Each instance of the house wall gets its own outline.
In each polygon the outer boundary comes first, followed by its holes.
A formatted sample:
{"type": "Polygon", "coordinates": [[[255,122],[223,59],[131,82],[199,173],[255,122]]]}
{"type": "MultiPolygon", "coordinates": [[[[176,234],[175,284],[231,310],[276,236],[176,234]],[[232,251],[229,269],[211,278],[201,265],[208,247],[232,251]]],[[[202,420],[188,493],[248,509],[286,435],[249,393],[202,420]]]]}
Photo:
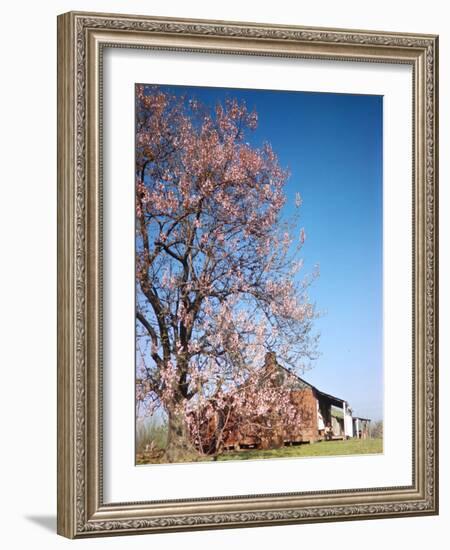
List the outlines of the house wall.
{"type": "Polygon", "coordinates": [[[335,416],[332,416],[331,427],[332,425],[333,436],[338,437],[343,437],[344,435],[344,420],[340,418],[336,418],[335,416]]]}
{"type": "Polygon", "coordinates": [[[301,441],[316,441],[319,435],[318,431],[317,398],[314,391],[310,388],[303,389],[292,392],[292,397],[298,408],[300,417],[300,421],[297,426],[296,430],[289,434],[286,434],[287,438],[286,439],[294,442],[301,441]]]}
{"type": "Polygon", "coordinates": [[[287,430],[282,427],[276,427],[264,437],[259,438],[253,437],[249,434],[239,433],[239,430],[235,430],[227,439],[225,443],[225,447],[248,446],[255,446],[262,449],[275,448],[281,447],[286,443],[296,443],[310,441],[316,441],[319,437],[317,426],[317,399],[314,392],[311,388],[306,388],[299,390],[291,391],[291,397],[297,408],[298,412],[298,418],[291,430],[287,430]]]}
{"type": "MultiPolygon", "coordinates": [[[[278,448],[286,444],[315,441],[319,439],[317,410],[318,406],[317,396],[312,388],[307,388],[291,391],[291,398],[297,409],[297,418],[291,429],[287,430],[283,425],[274,426],[263,435],[251,432],[251,428],[239,425],[238,419],[229,418],[226,431],[224,435],[223,446],[229,449],[236,449],[242,447],[253,447],[261,449],[278,448]]],[[[215,435],[218,425],[219,419],[215,415],[202,424],[201,435],[202,442],[193,442],[207,453],[214,452],[215,444],[215,435]]]]}

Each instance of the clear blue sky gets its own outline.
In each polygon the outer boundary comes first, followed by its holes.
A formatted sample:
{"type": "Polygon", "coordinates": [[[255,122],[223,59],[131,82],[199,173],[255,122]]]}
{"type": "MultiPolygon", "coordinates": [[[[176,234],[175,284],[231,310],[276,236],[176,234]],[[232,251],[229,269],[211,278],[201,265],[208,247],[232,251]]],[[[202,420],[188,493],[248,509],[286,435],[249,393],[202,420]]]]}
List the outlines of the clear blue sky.
{"type": "Polygon", "coordinates": [[[257,146],[268,140],[279,157],[281,165],[290,169],[291,174],[286,187],[288,199],[284,212],[289,217],[297,191],[302,195],[301,222],[307,237],[302,252],[305,273],[312,271],[317,263],[320,267],[320,276],[310,289],[310,297],[323,314],[315,324],[320,335],[320,357],[303,377],[320,389],[348,401],[357,415],[381,420],[383,412],[382,317],[382,96],[210,88],[160,86],[168,91],[196,98],[212,107],[227,96],[244,100],[249,108],[258,111],[258,129],[248,135],[247,141],[257,146]]]}

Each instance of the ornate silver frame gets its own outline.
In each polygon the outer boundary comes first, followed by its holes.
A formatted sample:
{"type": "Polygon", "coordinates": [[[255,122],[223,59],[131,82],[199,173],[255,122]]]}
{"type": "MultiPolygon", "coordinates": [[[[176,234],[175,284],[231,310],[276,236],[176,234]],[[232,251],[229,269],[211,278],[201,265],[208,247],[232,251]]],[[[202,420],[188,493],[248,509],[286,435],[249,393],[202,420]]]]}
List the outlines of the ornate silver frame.
{"type": "Polygon", "coordinates": [[[71,12],[58,16],[58,533],[71,538],[92,536],[252,526],[438,514],[438,274],[437,158],[438,150],[438,37],[432,35],[295,27],[290,26],[71,12]],[[102,497],[102,316],[101,176],[102,172],[100,91],[102,83],[102,50],[105,46],[297,57],[411,64],[413,68],[413,256],[414,260],[413,371],[413,485],[406,487],[350,490],[156,502],[104,504],[102,497]]]}

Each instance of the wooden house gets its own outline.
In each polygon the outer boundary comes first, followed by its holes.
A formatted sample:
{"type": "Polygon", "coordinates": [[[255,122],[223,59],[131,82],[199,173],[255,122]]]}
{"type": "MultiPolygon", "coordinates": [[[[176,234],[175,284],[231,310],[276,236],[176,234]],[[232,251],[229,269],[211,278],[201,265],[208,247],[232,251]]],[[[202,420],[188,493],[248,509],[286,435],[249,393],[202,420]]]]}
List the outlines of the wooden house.
{"type": "Polygon", "coordinates": [[[370,419],[353,418],[351,409],[345,400],[322,391],[276,362],[275,354],[267,353],[264,368],[269,378],[289,389],[291,401],[298,408],[297,421],[287,428],[281,421],[277,422],[273,417],[264,419],[255,419],[255,425],[265,424],[266,430],[252,428],[252,423],[242,423],[227,410],[215,414],[202,424],[200,435],[194,442],[205,453],[215,453],[219,444],[221,449],[234,450],[248,448],[267,449],[329,439],[345,439],[353,437],[368,437],[369,431],[370,419]],[[226,415],[227,421],[226,426],[223,419],[226,415]],[[217,435],[220,430],[220,443],[217,435]]]}

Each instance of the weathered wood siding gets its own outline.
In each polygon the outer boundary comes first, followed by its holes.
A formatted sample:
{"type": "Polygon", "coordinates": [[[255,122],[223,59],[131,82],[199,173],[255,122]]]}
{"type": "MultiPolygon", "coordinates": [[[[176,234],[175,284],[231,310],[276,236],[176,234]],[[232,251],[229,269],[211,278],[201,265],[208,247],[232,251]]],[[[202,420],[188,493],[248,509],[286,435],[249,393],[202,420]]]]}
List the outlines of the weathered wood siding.
{"type": "MultiPolygon", "coordinates": [[[[317,411],[317,398],[312,388],[307,387],[291,391],[291,398],[297,409],[297,419],[288,430],[281,420],[279,424],[266,422],[267,428],[262,435],[260,430],[254,429],[250,426],[241,425],[238,418],[228,417],[226,425],[227,427],[221,435],[223,439],[219,442],[221,447],[227,449],[235,449],[251,447],[261,449],[278,448],[288,444],[315,441],[319,439],[317,411]]],[[[214,452],[218,443],[216,437],[221,420],[218,414],[202,424],[201,441],[194,442],[203,452],[208,453],[214,452]]],[[[258,425],[264,424],[265,418],[254,418],[258,425]]]]}

